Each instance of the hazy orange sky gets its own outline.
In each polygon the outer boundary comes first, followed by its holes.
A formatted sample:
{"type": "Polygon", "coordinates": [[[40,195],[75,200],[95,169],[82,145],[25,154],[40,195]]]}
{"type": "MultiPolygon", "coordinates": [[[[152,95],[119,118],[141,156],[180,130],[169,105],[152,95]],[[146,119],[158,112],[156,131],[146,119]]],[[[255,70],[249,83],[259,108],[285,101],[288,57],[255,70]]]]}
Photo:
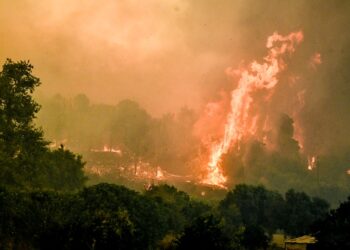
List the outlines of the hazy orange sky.
{"type": "Polygon", "coordinates": [[[70,96],[80,93],[84,93],[95,102],[116,103],[123,98],[130,98],[138,101],[149,110],[160,113],[176,109],[184,105],[198,106],[207,83],[217,77],[225,77],[224,70],[237,53],[236,49],[240,34],[235,31],[236,19],[235,15],[227,15],[225,8],[227,3],[215,5],[214,9],[207,12],[211,4],[202,4],[203,10],[193,11],[194,6],[190,6],[189,1],[177,0],[160,1],[106,0],[102,1],[90,0],[47,0],[43,1],[29,0],[0,0],[1,43],[0,59],[3,63],[6,58],[30,60],[34,66],[36,75],[40,77],[43,83],[39,92],[48,95],[59,93],[70,96]]]}
{"type": "Polygon", "coordinates": [[[238,67],[242,61],[250,61],[265,54],[266,37],[276,31],[285,34],[297,30],[303,30],[305,35],[305,48],[311,48],[312,53],[319,50],[325,60],[323,50],[333,51],[329,55],[332,60],[338,56],[342,47],[340,37],[324,35],[332,32],[344,35],[349,6],[337,1],[330,9],[328,2],[297,0],[293,1],[219,0],[188,1],[184,0],[150,0],[146,1],[126,0],[0,0],[0,62],[4,62],[6,58],[30,60],[35,68],[35,74],[41,78],[43,84],[37,92],[41,95],[49,96],[59,93],[65,96],[73,96],[79,93],[85,93],[92,101],[114,104],[123,99],[129,98],[137,101],[148,110],[158,115],[170,111],[174,111],[185,105],[195,108],[206,102],[229,84],[225,73],[226,67],[238,67]],[[334,40],[340,45],[334,49],[334,40]]]}

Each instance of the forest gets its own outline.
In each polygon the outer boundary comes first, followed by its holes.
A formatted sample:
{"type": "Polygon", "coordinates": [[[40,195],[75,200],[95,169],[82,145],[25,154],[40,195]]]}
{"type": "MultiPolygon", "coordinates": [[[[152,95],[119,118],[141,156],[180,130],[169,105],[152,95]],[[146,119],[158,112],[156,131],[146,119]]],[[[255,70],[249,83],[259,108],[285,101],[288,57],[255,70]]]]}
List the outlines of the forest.
{"type": "MultiPolygon", "coordinates": [[[[309,234],[315,235],[317,249],[347,249],[349,245],[347,235],[349,231],[349,212],[350,198],[331,211],[329,202],[321,198],[311,196],[302,191],[291,189],[282,194],[260,185],[237,184],[214,199],[192,195],[166,184],[152,183],[146,186],[140,191],[135,191],[120,185],[103,183],[92,185],[87,183],[89,176],[84,170],[85,163],[81,156],[65,148],[64,144],[54,147],[44,137],[44,132],[35,124],[35,118],[40,109],[39,105],[33,98],[32,93],[40,83],[39,79],[32,74],[33,65],[26,61],[15,62],[8,59],[3,66],[0,75],[0,99],[1,103],[0,146],[1,187],[0,192],[0,249],[269,249],[279,249],[270,242],[274,233],[281,232],[291,237],[309,234]]],[[[122,133],[111,138],[119,138],[129,153],[129,161],[135,164],[135,157],[145,160],[150,155],[149,160],[169,161],[169,158],[157,158],[143,146],[151,128],[150,123],[161,123],[161,120],[152,120],[149,115],[133,102],[125,101],[117,105],[116,109],[131,108],[123,114],[122,110],[112,121],[113,126],[130,126],[129,134],[121,128],[115,130],[122,133]],[[123,119],[123,123],[118,123],[118,119],[123,119]]],[[[290,137],[291,123],[290,118],[286,117],[281,126],[281,138],[293,145],[293,141],[290,137]]],[[[70,133],[76,129],[73,125],[67,130],[63,123],[53,132],[70,133]]],[[[94,137],[85,137],[88,132],[81,129],[74,140],[79,141],[81,136],[90,139],[95,147],[94,137]]],[[[85,109],[90,107],[85,98],[79,97],[80,105],[76,104],[75,108],[85,109]]],[[[190,123],[191,114],[188,119],[181,119],[180,125],[190,123]]],[[[172,116],[166,116],[173,124],[177,124],[172,116]]],[[[184,109],[183,115],[192,113],[184,109]]],[[[183,134],[189,129],[180,129],[183,134]]],[[[175,157],[171,152],[167,157],[175,157]]],[[[61,113],[57,107],[57,114],[61,113]]],[[[205,187],[214,191],[212,187],[205,187]]]]}
{"type": "Polygon", "coordinates": [[[0,250],[73,249],[222,250],[350,250],[350,244],[350,31],[350,1],[342,0],[222,0],[218,1],[158,0],[139,1],[131,0],[45,0],[0,0],[0,250]]]}
{"type": "MultiPolygon", "coordinates": [[[[39,99],[43,109],[38,114],[37,124],[43,128],[46,138],[52,142],[53,148],[57,148],[61,144],[82,155],[87,162],[85,170],[90,183],[96,183],[101,181],[113,183],[118,182],[133,188],[142,188],[145,183],[144,179],[163,181],[157,177],[157,167],[163,171],[168,183],[183,187],[187,191],[192,192],[186,181],[197,182],[205,173],[201,167],[203,155],[208,154],[208,149],[196,132],[200,113],[185,106],[175,113],[168,113],[155,118],[133,100],[124,100],[115,105],[97,104],[91,102],[85,95],[81,94],[70,99],[58,95],[48,98],[39,99]],[[138,176],[135,169],[139,169],[138,176]]],[[[224,155],[221,164],[224,174],[229,177],[227,185],[231,188],[240,183],[251,184],[261,184],[270,189],[286,192],[291,188],[305,192],[312,196],[317,196],[327,200],[334,207],[347,198],[350,191],[348,165],[350,152],[348,146],[338,146],[337,151],[328,151],[316,157],[314,163],[307,154],[302,152],[298,142],[295,138],[294,121],[289,115],[281,113],[273,126],[271,138],[273,149],[266,143],[255,138],[250,138],[243,140],[224,155]]]]}

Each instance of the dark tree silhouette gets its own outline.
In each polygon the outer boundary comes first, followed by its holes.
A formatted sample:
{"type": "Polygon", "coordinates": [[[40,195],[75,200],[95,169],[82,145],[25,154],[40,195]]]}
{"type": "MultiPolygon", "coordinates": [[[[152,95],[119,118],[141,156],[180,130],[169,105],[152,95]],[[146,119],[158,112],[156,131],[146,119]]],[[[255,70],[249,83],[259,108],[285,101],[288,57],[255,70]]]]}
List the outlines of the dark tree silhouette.
{"type": "Polygon", "coordinates": [[[231,245],[230,240],[224,233],[222,229],[220,228],[219,223],[212,215],[207,217],[200,217],[195,220],[192,225],[186,228],[183,235],[179,238],[178,243],[178,249],[181,250],[193,249],[214,250],[220,250],[231,249],[231,245]]]}
{"type": "Polygon", "coordinates": [[[247,226],[244,231],[241,242],[243,247],[244,246],[246,250],[254,250],[267,249],[270,240],[268,236],[266,235],[264,230],[259,226],[247,226]]]}
{"type": "Polygon", "coordinates": [[[314,249],[324,250],[333,249],[341,250],[345,250],[350,249],[350,196],[347,201],[342,203],[336,210],[332,210],[324,219],[321,219],[314,223],[312,227],[312,230],[317,239],[317,242],[314,249]]]}
{"type": "Polygon", "coordinates": [[[54,188],[75,189],[82,187],[85,180],[82,170],[84,164],[79,157],[66,150],[60,149],[52,152],[48,147],[48,142],[44,140],[43,133],[40,129],[35,126],[34,121],[36,115],[40,108],[39,104],[35,102],[32,95],[36,87],[40,85],[40,79],[32,75],[33,66],[27,61],[14,62],[9,59],[7,59],[0,73],[0,185],[15,188],[41,188],[45,187],[52,188],[52,180],[58,179],[62,182],[58,185],[54,185],[54,188]]]}

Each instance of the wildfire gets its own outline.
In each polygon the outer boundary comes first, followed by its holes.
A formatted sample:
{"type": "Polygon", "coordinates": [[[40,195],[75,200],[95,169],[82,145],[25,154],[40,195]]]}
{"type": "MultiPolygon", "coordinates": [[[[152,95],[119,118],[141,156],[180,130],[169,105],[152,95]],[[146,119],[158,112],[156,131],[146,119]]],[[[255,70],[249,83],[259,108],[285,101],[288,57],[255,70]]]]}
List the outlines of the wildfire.
{"type": "Polygon", "coordinates": [[[316,156],[311,156],[313,157],[308,157],[308,170],[310,170],[310,171],[317,167],[317,160],[316,156]]]}
{"type": "MultiPolygon", "coordinates": [[[[223,154],[227,153],[230,148],[245,136],[256,132],[256,126],[257,116],[251,115],[250,108],[254,100],[252,95],[255,91],[265,89],[271,96],[271,90],[275,87],[278,82],[278,75],[286,66],[283,57],[290,54],[295,51],[295,45],[300,43],[303,39],[303,35],[301,31],[291,33],[286,36],[282,36],[275,32],[274,34],[268,37],[266,46],[268,49],[268,54],[263,59],[262,64],[254,60],[247,69],[232,70],[230,67],[226,72],[230,75],[234,74],[239,76],[238,87],[231,92],[230,111],[227,116],[223,136],[219,142],[211,146],[211,152],[207,166],[208,170],[208,175],[202,182],[206,184],[215,185],[223,187],[227,179],[223,174],[219,165],[223,154]]],[[[268,94],[266,100],[268,100],[268,94]]]]}
{"type": "Polygon", "coordinates": [[[123,152],[119,149],[114,148],[110,147],[109,147],[106,145],[104,145],[103,149],[92,149],[89,151],[96,152],[108,152],[115,153],[121,155],[122,153],[123,152]]]}
{"type": "Polygon", "coordinates": [[[156,179],[163,179],[164,178],[164,174],[161,168],[158,166],[156,172],[156,179]]]}
{"type": "Polygon", "coordinates": [[[322,62],[321,54],[319,53],[315,53],[310,59],[310,60],[309,64],[312,69],[316,70],[317,66],[321,64],[322,62]]]}

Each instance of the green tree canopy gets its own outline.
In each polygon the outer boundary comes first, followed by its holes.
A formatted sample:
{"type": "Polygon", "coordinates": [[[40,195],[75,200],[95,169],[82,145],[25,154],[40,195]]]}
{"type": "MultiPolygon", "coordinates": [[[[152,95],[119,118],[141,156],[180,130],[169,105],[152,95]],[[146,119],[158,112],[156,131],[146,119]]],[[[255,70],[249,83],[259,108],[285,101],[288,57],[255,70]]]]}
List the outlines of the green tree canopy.
{"type": "Polygon", "coordinates": [[[35,159],[46,150],[47,143],[43,138],[43,134],[41,130],[34,127],[33,120],[40,107],[33,99],[31,95],[36,87],[40,85],[39,79],[32,75],[32,65],[25,61],[21,61],[16,63],[7,58],[0,74],[0,166],[2,171],[0,175],[1,183],[12,185],[28,182],[34,178],[38,169],[33,167],[35,159]]]}
{"type": "Polygon", "coordinates": [[[7,59],[0,73],[0,184],[5,186],[16,188],[31,188],[52,187],[51,180],[58,179],[62,180],[62,175],[67,175],[63,178],[68,181],[70,188],[76,188],[81,187],[84,182],[82,170],[84,164],[80,158],[69,152],[61,150],[51,151],[48,146],[48,142],[44,138],[42,130],[36,127],[34,123],[36,115],[40,108],[39,104],[33,99],[32,95],[36,87],[40,86],[40,80],[32,74],[33,66],[27,61],[14,62],[9,59],[7,59]]]}

